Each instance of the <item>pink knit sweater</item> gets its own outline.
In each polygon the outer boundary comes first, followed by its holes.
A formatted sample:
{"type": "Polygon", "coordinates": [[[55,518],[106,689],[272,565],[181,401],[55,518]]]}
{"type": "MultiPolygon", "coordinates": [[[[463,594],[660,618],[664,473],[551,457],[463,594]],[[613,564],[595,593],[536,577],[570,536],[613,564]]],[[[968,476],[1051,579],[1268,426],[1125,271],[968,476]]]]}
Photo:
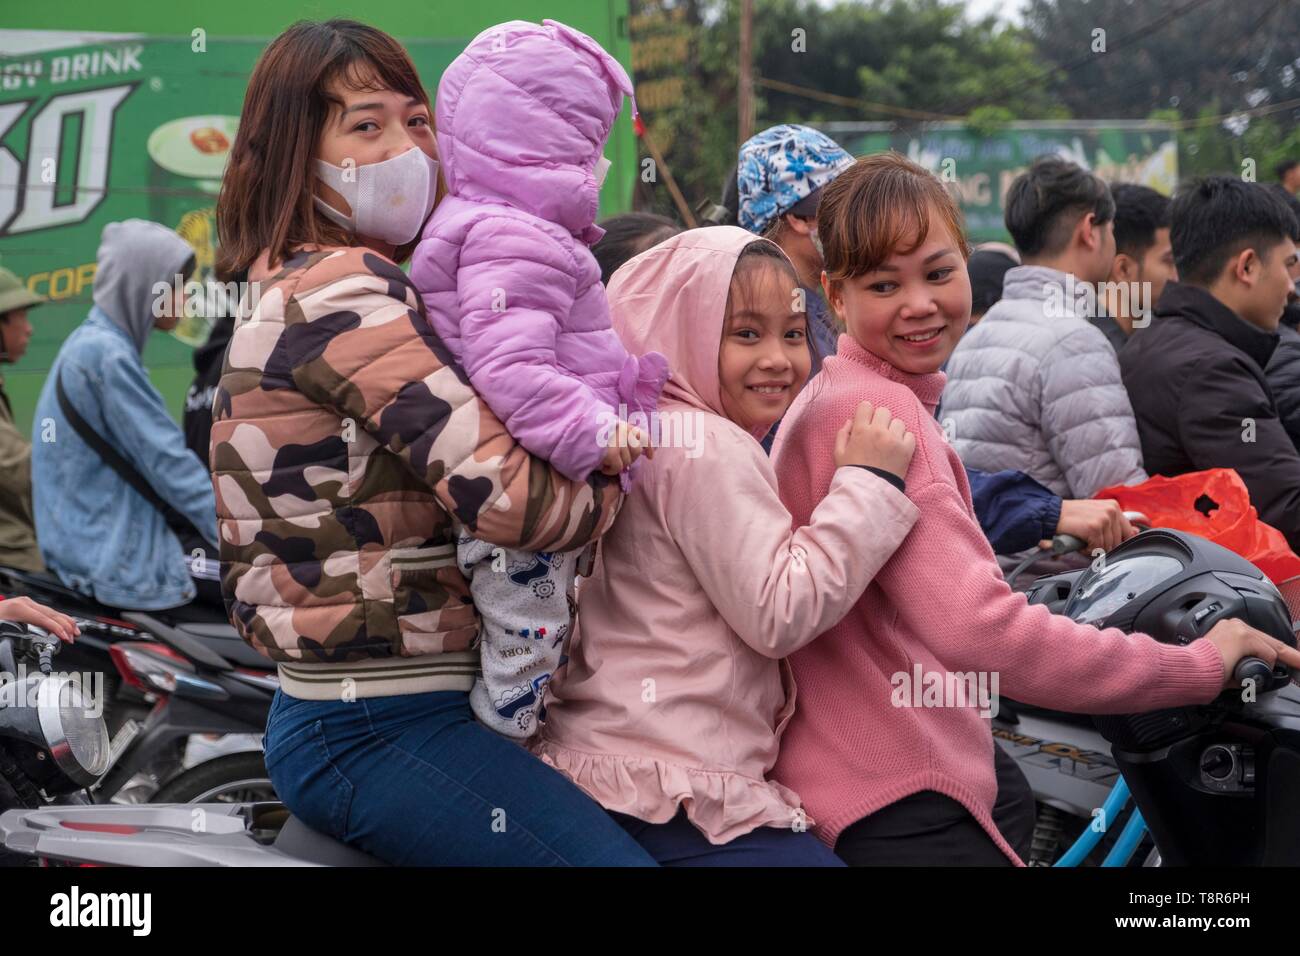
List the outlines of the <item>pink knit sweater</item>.
{"type": "Polygon", "coordinates": [[[1021,863],[994,825],[991,814],[996,795],[991,732],[978,702],[965,707],[895,706],[904,698],[894,690],[920,666],[924,674],[998,673],[1000,694],[1032,704],[1094,714],[1142,711],[1213,700],[1223,684],[1223,658],[1208,640],[1181,647],[1163,645],[1146,636],[1083,626],[1033,605],[1007,587],[975,518],[963,466],[932,415],[945,383],[944,374],[913,375],[897,370],[844,334],[818,379],[805,389],[781,424],[774,455],[781,496],[798,526],[804,525],[831,485],[836,431],[862,399],[885,406],[917,436],[917,450],[906,478],[906,492],[921,514],[911,532],[843,621],[790,657],[800,701],[786,732],[772,776],[800,794],[822,840],[832,847],[846,826],[915,792],[934,790],[963,804],[1014,862],[1021,863]]]}

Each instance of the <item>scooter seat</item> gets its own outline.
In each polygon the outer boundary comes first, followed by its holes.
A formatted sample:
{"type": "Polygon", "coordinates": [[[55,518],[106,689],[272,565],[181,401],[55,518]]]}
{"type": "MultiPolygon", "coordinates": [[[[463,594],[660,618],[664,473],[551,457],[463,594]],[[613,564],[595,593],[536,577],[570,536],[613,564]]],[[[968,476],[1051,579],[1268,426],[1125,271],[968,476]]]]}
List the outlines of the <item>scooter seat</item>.
{"type": "Polygon", "coordinates": [[[273,843],[277,850],[297,859],[325,866],[348,867],[379,867],[388,865],[358,849],[316,831],[294,816],[289,816],[273,843]]]}
{"type": "Polygon", "coordinates": [[[174,625],[175,629],[197,640],[232,664],[241,667],[265,671],[275,670],[274,663],[247,644],[230,624],[204,623],[179,623],[174,625]]]}

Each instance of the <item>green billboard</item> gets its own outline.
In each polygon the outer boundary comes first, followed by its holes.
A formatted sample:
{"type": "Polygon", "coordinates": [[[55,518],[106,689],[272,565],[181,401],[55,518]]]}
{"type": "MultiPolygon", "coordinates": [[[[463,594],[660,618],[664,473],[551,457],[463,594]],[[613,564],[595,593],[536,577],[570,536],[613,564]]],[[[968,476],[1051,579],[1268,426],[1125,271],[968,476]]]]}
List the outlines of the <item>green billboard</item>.
{"type": "MultiPolygon", "coordinates": [[[[231,2],[218,14],[182,2],[168,14],[142,0],[55,18],[33,7],[8,15],[0,32],[0,264],[24,278],[28,286],[51,300],[30,313],[35,332],[27,355],[19,364],[0,366],[19,426],[29,430],[37,395],[61,342],[89,311],[99,238],[104,224],[127,218],[148,218],[173,228],[195,247],[200,274],[212,268],[215,237],[214,205],[223,169],[234,138],[249,73],[268,40],[294,20],[347,14],[328,3],[231,2]],[[135,33],[146,22],[157,32],[135,33]]],[[[412,17],[410,5],[378,0],[359,17],[393,33],[407,48],[431,96],[443,70],[473,36],[491,24],[515,18],[540,19],[526,2],[483,2],[472,10],[439,11],[431,4],[412,17]]],[[[546,14],[587,31],[627,64],[626,0],[598,3],[565,0],[547,6],[546,14]]],[[[153,379],[178,417],[192,373],[192,347],[177,337],[154,334],[144,356],[153,379]]],[[[613,165],[601,197],[604,214],[628,208],[637,160],[628,109],[605,150],[613,165]]]]}
{"type": "Polygon", "coordinates": [[[825,124],[825,131],[855,156],[895,149],[933,172],[944,181],[961,206],[970,237],[976,241],[1009,239],[1003,220],[1003,202],[1012,181],[1035,157],[1046,154],[1059,155],[1094,171],[1108,182],[1136,182],[1170,195],[1178,182],[1177,143],[1173,129],[1161,123],[1051,123],[1046,121],[1018,123],[987,132],[978,132],[956,124],[940,124],[912,131],[893,130],[886,124],[825,124]]]}

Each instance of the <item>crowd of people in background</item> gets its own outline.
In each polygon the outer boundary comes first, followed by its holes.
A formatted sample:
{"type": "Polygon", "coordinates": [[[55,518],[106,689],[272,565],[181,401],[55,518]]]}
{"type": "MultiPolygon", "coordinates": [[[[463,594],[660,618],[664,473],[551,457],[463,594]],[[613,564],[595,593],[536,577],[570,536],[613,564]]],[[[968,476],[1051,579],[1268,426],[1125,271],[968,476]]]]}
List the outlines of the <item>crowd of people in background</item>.
{"type": "MultiPolygon", "coordinates": [[[[1033,794],[974,709],[919,711],[890,706],[890,675],[919,661],[937,670],[1001,671],[1004,692],[1028,702],[1098,714],[1208,701],[1244,653],[1300,664],[1300,655],[1233,621],[1187,648],[1079,625],[1026,604],[997,572],[1064,533],[1108,551],[1138,532],[1103,488],[1213,468],[1235,468],[1260,515],[1300,551],[1300,163],[1283,164],[1273,186],[1217,175],[1183,185],[1172,199],[1140,185],[1110,184],[1062,157],[1041,157],[1015,179],[1005,200],[1008,243],[969,244],[954,199],[930,172],[892,152],[857,159],[812,127],[779,124],[745,141],[721,195],[725,222],[691,229],[642,211],[594,222],[606,139],[633,84],[594,40],[562,24],[505,24],[473,41],[443,76],[434,106],[397,41],[358,22],[298,23],[270,44],[254,70],[218,206],[221,277],[259,284],[259,302],[215,318],[179,428],[141,362],[149,333],[173,326],[181,304],[158,312],[154,287],[194,272],[194,251],[169,228],[133,219],[104,228],[90,314],[62,345],[41,393],[33,429],[56,437],[28,444],[0,400],[0,562],[56,578],[108,607],[150,610],[206,602],[278,665],[281,684],[265,735],[267,768],[284,802],[312,826],[394,863],[746,865],[1021,862],[1034,826],[1033,794]],[[655,442],[645,421],[694,422],[699,442],[655,442]],[[409,216],[385,216],[368,202],[400,187],[409,216]],[[365,191],[332,174],[348,157],[367,178],[365,191]],[[504,834],[489,827],[493,807],[514,821],[504,834]]],[[[21,359],[40,297],[0,269],[0,358],[21,359]]]]}

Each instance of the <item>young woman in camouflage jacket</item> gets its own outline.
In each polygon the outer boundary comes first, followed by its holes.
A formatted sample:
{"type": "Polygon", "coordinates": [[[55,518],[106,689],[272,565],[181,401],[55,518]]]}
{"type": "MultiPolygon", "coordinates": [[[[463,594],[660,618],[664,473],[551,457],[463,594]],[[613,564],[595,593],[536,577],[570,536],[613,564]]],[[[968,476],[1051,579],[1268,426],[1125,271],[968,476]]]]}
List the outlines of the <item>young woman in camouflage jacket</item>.
{"type": "Polygon", "coordinates": [[[265,745],[269,774],[285,804],[309,825],[396,864],[645,865],[652,860],[574,785],[521,748],[475,722],[467,700],[478,662],[476,613],[455,556],[458,529],[506,549],[578,550],[610,527],[620,502],[618,484],[601,475],[570,481],[515,443],[432,332],[420,298],[399,267],[436,199],[436,151],[427,96],[405,51],[385,33],[350,21],[296,24],[269,45],[253,71],[218,208],[223,276],[249,269],[249,281],[215,398],[211,458],[219,521],[223,591],[234,624],[250,644],[279,663],[281,687],[269,716],[265,745]]]}

